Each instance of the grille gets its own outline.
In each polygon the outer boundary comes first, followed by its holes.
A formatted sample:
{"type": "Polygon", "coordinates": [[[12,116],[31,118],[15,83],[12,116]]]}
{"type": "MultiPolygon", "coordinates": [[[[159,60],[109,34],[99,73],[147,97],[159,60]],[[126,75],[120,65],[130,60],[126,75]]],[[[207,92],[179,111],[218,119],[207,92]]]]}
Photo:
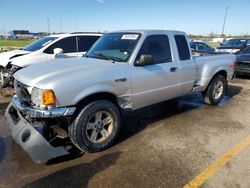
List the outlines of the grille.
{"type": "Polygon", "coordinates": [[[31,95],[29,93],[27,87],[28,89],[28,86],[24,84],[19,81],[15,80],[14,86],[16,95],[17,95],[17,98],[22,102],[26,103],[30,105],[31,103],[31,95]]]}
{"type": "Polygon", "coordinates": [[[250,68],[250,62],[238,62],[237,65],[239,67],[241,67],[250,68]]]}

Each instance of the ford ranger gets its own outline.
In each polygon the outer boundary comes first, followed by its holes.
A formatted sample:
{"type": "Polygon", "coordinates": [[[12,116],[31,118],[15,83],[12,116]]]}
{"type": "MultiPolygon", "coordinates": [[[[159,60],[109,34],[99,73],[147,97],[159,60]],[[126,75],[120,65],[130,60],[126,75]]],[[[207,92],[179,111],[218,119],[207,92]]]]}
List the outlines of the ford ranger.
{"type": "Polygon", "coordinates": [[[202,92],[206,104],[217,105],[222,99],[226,91],[228,81],[233,78],[235,61],[235,55],[231,54],[192,57],[190,47],[185,33],[178,31],[150,30],[135,30],[131,31],[120,31],[106,33],[96,42],[84,57],[75,58],[59,59],[46,63],[34,65],[19,71],[15,75],[15,94],[5,113],[12,136],[16,141],[30,156],[33,160],[39,163],[44,163],[53,158],[70,153],[72,148],[62,142],[55,142],[56,139],[68,139],[72,145],[82,151],[97,152],[105,149],[111,146],[118,134],[121,126],[121,115],[123,111],[132,111],[156,103],[177,97],[192,92],[202,92]]]}

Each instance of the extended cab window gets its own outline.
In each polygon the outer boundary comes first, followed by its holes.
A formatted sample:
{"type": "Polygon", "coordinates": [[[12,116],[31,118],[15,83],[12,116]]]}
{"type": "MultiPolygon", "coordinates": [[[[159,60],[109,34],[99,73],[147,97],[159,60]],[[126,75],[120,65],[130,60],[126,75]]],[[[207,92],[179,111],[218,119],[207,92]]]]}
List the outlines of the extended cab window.
{"type": "Polygon", "coordinates": [[[45,50],[44,49],[44,53],[51,54],[55,53],[52,51],[56,48],[60,48],[63,49],[63,53],[73,53],[77,52],[76,43],[76,37],[66,37],[68,38],[64,38],[56,42],[49,47],[45,50]]]}
{"type": "Polygon", "coordinates": [[[88,51],[93,44],[98,40],[100,36],[79,36],[77,37],[78,47],[78,52],[84,52],[88,51]]]}
{"type": "Polygon", "coordinates": [[[153,59],[156,64],[159,63],[171,62],[172,60],[171,55],[171,51],[168,36],[166,35],[151,35],[153,36],[148,36],[145,40],[141,48],[137,57],[139,58],[142,55],[152,55],[153,59]]]}
{"type": "Polygon", "coordinates": [[[175,40],[177,47],[179,55],[179,57],[181,61],[184,60],[189,60],[190,58],[190,54],[188,44],[185,36],[183,35],[175,35],[175,40]]]}

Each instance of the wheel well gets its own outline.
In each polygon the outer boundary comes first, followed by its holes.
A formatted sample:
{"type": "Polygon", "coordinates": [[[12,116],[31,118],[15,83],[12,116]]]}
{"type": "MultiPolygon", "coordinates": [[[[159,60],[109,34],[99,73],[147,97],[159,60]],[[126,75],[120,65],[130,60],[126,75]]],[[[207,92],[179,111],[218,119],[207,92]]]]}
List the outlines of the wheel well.
{"type": "Polygon", "coordinates": [[[118,108],[120,111],[120,107],[117,101],[117,97],[113,94],[105,92],[100,92],[102,93],[98,93],[92,94],[84,98],[76,104],[77,108],[77,113],[86,105],[94,101],[99,100],[108,100],[115,104],[118,108]]]}
{"type": "Polygon", "coordinates": [[[78,104],[76,105],[81,107],[92,102],[96,100],[100,100],[103,99],[108,100],[112,102],[116,105],[118,105],[117,99],[115,95],[110,93],[104,92],[100,92],[102,93],[98,93],[92,94],[86,97],[77,103],[78,104]]]}
{"type": "Polygon", "coordinates": [[[208,85],[207,86],[205,92],[207,90],[211,82],[214,78],[215,77],[218,75],[222,75],[225,79],[226,81],[227,79],[227,72],[224,70],[220,70],[222,71],[218,71],[211,79],[208,85]]]}
{"type": "Polygon", "coordinates": [[[223,77],[224,75],[224,77],[227,81],[227,72],[224,70],[222,70],[218,72],[213,76],[212,80],[216,75],[221,74],[223,77]]]}

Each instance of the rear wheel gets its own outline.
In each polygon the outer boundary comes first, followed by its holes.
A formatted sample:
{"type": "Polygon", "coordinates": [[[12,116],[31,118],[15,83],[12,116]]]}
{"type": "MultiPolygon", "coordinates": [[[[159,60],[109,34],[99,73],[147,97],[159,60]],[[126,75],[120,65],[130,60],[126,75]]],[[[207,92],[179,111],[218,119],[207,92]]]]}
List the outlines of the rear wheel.
{"type": "Polygon", "coordinates": [[[217,74],[212,80],[207,89],[203,94],[205,103],[211,105],[216,105],[222,100],[224,96],[226,91],[226,87],[227,85],[226,80],[224,76],[220,74],[217,74]]]}
{"type": "Polygon", "coordinates": [[[69,127],[69,136],[73,143],[81,150],[91,152],[97,152],[105,149],[109,147],[113,143],[115,139],[118,134],[120,127],[120,114],[118,109],[116,105],[111,102],[107,100],[99,100],[91,103],[85,106],[81,111],[74,121],[69,127]]]}

